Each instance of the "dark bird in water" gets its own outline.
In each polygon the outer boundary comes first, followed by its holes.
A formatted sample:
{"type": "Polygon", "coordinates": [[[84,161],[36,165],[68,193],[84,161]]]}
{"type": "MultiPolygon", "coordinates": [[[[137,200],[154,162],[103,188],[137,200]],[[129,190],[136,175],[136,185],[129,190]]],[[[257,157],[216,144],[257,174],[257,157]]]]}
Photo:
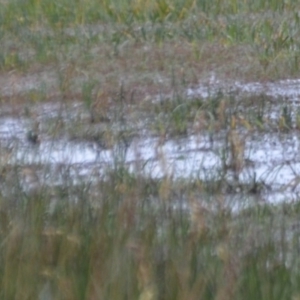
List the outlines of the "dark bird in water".
{"type": "Polygon", "coordinates": [[[27,132],[27,139],[30,143],[34,144],[38,144],[40,142],[38,134],[35,131],[31,130],[27,132]]]}

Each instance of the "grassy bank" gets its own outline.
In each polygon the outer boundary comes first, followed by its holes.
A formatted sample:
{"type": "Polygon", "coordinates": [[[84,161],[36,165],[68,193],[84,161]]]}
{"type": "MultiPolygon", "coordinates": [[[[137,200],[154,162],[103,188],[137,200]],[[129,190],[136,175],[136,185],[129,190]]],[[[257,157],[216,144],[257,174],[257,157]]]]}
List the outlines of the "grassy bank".
{"type": "MultiPolygon", "coordinates": [[[[267,204],[264,196],[275,193],[266,182],[257,180],[254,174],[249,183],[240,181],[239,176],[246,164],[246,144],[262,136],[275,135],[282,141],[297,135],[300,125],[298,104],[280,96],[242,94],[212,90],[207,100],[200,95],[188,97],[185,89],[198,86],[199,82],[214,84],[213,77],[225,83],[256,81],[261,82],[299,77],[299,3],[292,1],[195,1],[139,0],[97,1],[93,0],[63,1],[14,0],[0,2],[0,82],[1,118],[10,117],[24,119],[28,130],[38,127],[38,136],[54,145],[61,139],[93,142],[102,150],[113,149],[113,164],[100,171],[100,161],[95,161],[93,175],[84,175],[67,163],[52,166],[25,162],[11,163],[10,157],[19,145],[15,136],[4,139],[0,162],[0,299],[215,299],[219,300],[232,299],[300,299],[299,222],[299,204],[286,194],[285,204],[267,204]],[[158,150],[165,141],[184,139],[191,135],[198,137],[208,136],[208,147],[216,152],[222,163],[218,173],[212,178],[210,169],[204,177],[186,177],[164,170],[165,159],[158,150]],[[136,172],[132,172],[125,158],[129,145],[135,137],[142,138],[153,137],[157,139],[157,160],[162,166],[163,176],[146,176],[144,172],[149,162],[136,157],[136,172]],[[59,104],[57,113],[39,113],[38,107],[42,103],[59,104]],[[236,210],[232,204],[237,199],[239,206],[236,210]],[[47,184],[53,179],[56,185],[47,184]]],[[[296,190],[299,180],[295,169],[295,179],[278,191],[296,190]]],[[[283,161],[270,167],[270,172],[298,161],[296,156],[293,161],[283,161]]],[[[25,140],[28,153],[38,149],[38,141],[25,140]]]]}

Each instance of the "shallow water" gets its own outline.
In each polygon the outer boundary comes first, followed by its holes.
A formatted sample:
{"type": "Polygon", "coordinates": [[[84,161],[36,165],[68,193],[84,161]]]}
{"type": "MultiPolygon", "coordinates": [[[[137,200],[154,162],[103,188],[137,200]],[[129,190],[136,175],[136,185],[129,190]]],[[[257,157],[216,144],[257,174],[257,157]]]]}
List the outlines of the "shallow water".
{"type": "MultiPolygon", "coordinates": [[[[91,180],[104,173],[107,169],[121,163],[126,164],[132,172],[137,172],[146,176],[158,178],[165,176],[176,178],[193,176],[205,181],[220,177],[223,168],[222,149],[226,132],[219,133],[212,142],[208,133],[200,134],[178,139],[170,139],[163,141],[156,137],[134,137],[129,145],[125,145],[121,142],[109,149],[103,148],[95,142],[82,140],[72,140],[67,137],[62,137],[55,140],[42,136],[39,144],[35,145],[26,140],[26,134],[31,125],[31,121],[25,117],[4,116],[0,120],[0,146],[3,152],[8,154],[3,162],[10,165],[38,166],[39,170],[46,166],[50,170],[57,170],[65,166],[69,167],[75,182],[86,179],[91,180]]],[[[285,200],[296,201],[300,192],[300,162],[299,135],[296,130],[289,133],[261,133],[244,138],[244,158],[249,163],[243,165],[236,175],[239,183],[248,184],[255,181],[264,185],[264,201],[275,203],[285,200]]],[[[250,83],[244,84],[236,82],[232,85],[227,87],[228,91],[236,90],[242,93],[258,94],[265,93],[273,97],[283,97],[297,103],[300,92],[299,86],[300,80],[287,80],[270,83],[250,83]]],[[[54,117],[59,113],[66,119],[73,113],[61,114],[61,107],[55,103],[48,103],[37,106],[36,110],[37,118],[54,117]]],[[[215,80],[214,89],[209,86],[202,86],[186,91],[190,97],[198,95],[204,98],[223,88],[224,84],[215,80]]],[[[62,179],[60,175],[48,176],[44,181],[48,184],[59,184],[62,179]]],[[[80,103],[73,105],[74,112],[78,112],[81,108],[80,103]]],[[[238,186],[235,192],[239,193],[238,186]]],[[[230,171],[226,176],[230,176],[230,171]]]]}
{"type": "Polygon", "coordinates": [[[254,82],[244,83],[237,81],[230,81],[226,82],[218,80],[213,73],[207,83],[201,83],[196,87],[187,89],[187,95],[191,97],[200,96],[204,98],[207,98],[214,95],[220,91],[227,93],[234,92],[245,94],[258,95],[263,93],[264,94],[276,98],[280,97],[284,97],[290,101],[294,101],[299,102],[300,90],[299,88],[300,84],[300,79],[292,79],[282,80],[274,82],[254,82]]]}

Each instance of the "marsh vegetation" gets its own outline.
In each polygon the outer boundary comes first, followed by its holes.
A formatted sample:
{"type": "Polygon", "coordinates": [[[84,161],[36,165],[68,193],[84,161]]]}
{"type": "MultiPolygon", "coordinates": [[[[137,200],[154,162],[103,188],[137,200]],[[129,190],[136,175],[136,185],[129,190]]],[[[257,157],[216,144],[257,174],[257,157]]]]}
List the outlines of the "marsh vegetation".
{"type": "Polygon", "coordinates": [[[300,8],[296,1],[277,1],[255,0],[250,1],[124,0],[59,0],[1,0],[0,8],[0,299],[140,299],[223,299],[300,299],[300,231],[299,214],[300,170],[299,131],[300,127],[299,86],[300,8]]]}

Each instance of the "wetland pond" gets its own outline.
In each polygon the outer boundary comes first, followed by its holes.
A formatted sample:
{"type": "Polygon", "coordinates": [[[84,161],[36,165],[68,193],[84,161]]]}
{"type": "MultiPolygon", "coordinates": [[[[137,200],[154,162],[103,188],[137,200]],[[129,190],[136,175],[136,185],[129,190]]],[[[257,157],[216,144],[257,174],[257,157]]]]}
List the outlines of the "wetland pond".
{"type": "MultiPolygon", "coordinates": [[[[162,138],[144,129],[143,121],[139,120],[132,124],[126,122],[126,128],[135,128],[136,133],[125,139],[121,138],[108,146],[101,143],[101,134],[107,132],[117,136],[124,124],[116,119],[116,123],[91,125],[87,120],[89,115],[84,104],[79,102],[64,104],[56,102],[45,102],[33,104],[29,107],[20,105],[19,109],[3,103],[0,118],[0,128],[1,166],[21,169],[21,184],[26,191],[33,189],[38,185],[56,186],[64,184],[64,170],[67,170],[73,185],[83,181],[95,182],[98,178],[103,176],[107,170],[121,164],[131,172],[144,176],[158,179],[167,176],[173,179],[196,178],[205,182],[212,180],[226,180],[227,184],[221,191],[226,197],[231,206],[238,209],[241,197],[246,195],[255,201],[274,204],[284,201],[298,201],[300,190],[300,134],[295,124],[299,105],[300,89],[300,80],[289,80],[265,83],[252,82],[244,84],[240,82],[223,83],[212,76],[209,82],[186,90],[186,101],[199,97],[207,102],[221,92],[225,95],[238,95],[242,102],[243,97],[253,97],[263,94],[273,101],[273,105],[268,111],[268,118],[280,120],[282,113],[282,101],[288,104],[288,112],[292,126],[287,130],[258,130],[254,131],[242,129],[237,130],[240,143],[239,150],[231,153],[231,156],[242,156],[237,159],[239,166],[233,171],[229,169],[224,174],[224,162],[233,158],[225,151],[224,145],[228,142],[228,133],[225,129],[214,132],[204,130],[179,136],[162,138]],[[38,124],[39,142],[34,143],[28,139],[28,133],[34,126],[38,124]]],[[[8,95],[14,92],[35,89],[30,82],[25,80],[11,90],[6,86],[2,93],[8,95]]],[[[234,140],[232,134],[229,139],[234,140]]]]}

